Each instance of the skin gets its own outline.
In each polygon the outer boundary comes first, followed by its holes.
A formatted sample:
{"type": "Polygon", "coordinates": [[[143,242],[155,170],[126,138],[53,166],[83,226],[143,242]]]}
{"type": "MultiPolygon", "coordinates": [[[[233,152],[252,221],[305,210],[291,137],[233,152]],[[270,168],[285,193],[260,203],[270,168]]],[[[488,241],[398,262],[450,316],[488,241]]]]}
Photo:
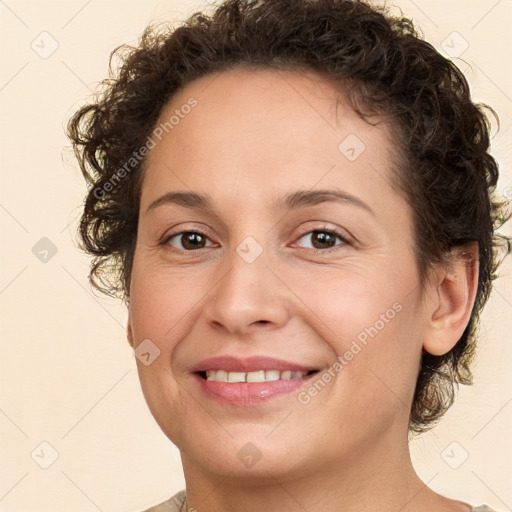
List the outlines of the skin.
{"type": "MultiPolygon", "coordinates": [[[[409,415],[422,349],[438,355],[449,351],[459,339],[467,323],[476,292],[477,265],[463,261],[459,251],[454,251],[452,264],[434,268],[425,290],[421,290],[413,246],[412,214],[406,202],[393,185],[396,150],[386,125],[371,126],[360,119],[342,98],[336,110],[334,85],[317,74],[291,71],[233,70],[203,77],[182,89],[160,114],[163,123],[193,96],[198,104],[149,151],[142,188],[139,223],[130,294],[128,341],[135,347],[148,338],[161,352],[149,366],[137,361],[142,388],[150,410],[163,431],[181,452],[189,506],[200,512],[244,511],[375,511],[386,512],[469,511],[469,505],[437,495],[418,478],[412,465],[407,440],[409,415]],[[296,391],[253,407],[238,407],[218,402],[203,394],[189,368],[204,358],[227,354],[237,356],[264,355],[327,370],[360,333],[373,324],[395,304],[402,308],[307,405],[299,403],[296,391]],[[363,201],[374,213],[352,203],[328,201],[298,208],[274,210],[274,200],[297,190],[339,189],[363,201]],[[166,193],[178,191],[208,194],[213,206],[209,211],[168,203],[147,211],[149,205],[166,193]],[[352,162],[337,147],[351,133],[365,144],[365,150],[352,162]],[[263,248],[260,256],[248,264],[235,249],[249,235],[263,248]],[[254,466],[246,467],[236,455],[250,441],[262,456],[254,466]],[[332,248],[317,242],[312,232],[339,229],[347,242],[335,237],[332,248]],[[193,253],[182,236],[166,238],[183,231],[201,232],[206,236],[193,253]]],[[[464,248],[476,259],[475,245],[464,248]]]]}

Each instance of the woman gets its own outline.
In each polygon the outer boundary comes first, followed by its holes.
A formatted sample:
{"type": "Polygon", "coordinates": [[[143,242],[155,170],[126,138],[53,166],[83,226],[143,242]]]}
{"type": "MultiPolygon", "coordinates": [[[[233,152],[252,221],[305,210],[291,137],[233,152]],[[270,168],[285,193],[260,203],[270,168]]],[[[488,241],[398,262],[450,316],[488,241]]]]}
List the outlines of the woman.
{"type": "Polygon", "coordinates": [[[492,196],[498,177],[497,163],[489,153],[488,123],[482,107],[471,102],[467,81],[456,67],[418,37],[411,22],[361,2],[346,0],[227,0],[209,16],[197,12],[181,28],[159,33],[147,28],[138,48],[129,49],[118,76],[107,82],[102,96],[73,115],[68,130],[89,188],[79,231],[84,249],[95,256],[90,278],[101,291],[125,298],[129,313],[127,337],[135,352],[142,389],[151,412],[165,434],[180,450],[187,489],[149,511],[353,511],[490,511],[434,493],[417,476],[410,459],[407,437],[431,429],[453,403],[454,385],[470,384],[478,318],[497,274],[498,227],[503,221],[502,205],[492,196]]]}

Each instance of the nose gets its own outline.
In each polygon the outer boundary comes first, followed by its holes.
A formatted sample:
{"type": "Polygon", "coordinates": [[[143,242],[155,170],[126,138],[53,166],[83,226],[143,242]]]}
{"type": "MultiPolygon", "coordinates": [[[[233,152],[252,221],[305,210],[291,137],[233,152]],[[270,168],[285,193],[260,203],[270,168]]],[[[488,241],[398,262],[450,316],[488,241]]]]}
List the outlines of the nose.
{"type": "Polygon", "coordinates": [[[210,296],[206,310],[208,324],[216,328],[240,337],[246,336],[261,329],[265,330],[279,328],[286,324],[289,318],[289,301],[290,291],[276,271],[268,266],[268,261],[265,251],[253,262],[246,261],[235,249],[229,259],[225,261],[226,265],[217,285],[210,296]]]}

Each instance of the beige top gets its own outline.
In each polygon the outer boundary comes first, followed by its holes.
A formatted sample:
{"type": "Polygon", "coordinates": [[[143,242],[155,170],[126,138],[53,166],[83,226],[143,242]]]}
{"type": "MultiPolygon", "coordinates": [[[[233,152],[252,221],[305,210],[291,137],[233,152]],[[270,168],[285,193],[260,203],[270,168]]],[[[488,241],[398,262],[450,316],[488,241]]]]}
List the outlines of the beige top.
{"type": "MultiPolygon", "coordinates": [[[[181,512],[181,509],[185,500],[185,490],[181,490],[171,498],[164,502],[141,512],[181,512]]],[[[470,512],[497,512],[486,505],[480,505],[472,508],[470,512]]]]}

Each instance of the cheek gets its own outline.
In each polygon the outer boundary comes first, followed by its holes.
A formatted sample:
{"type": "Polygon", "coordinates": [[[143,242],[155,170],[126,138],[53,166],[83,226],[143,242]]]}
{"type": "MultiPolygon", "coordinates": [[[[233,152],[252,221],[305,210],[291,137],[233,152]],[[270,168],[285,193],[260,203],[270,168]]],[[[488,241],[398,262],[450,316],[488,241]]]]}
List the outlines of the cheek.
{"type": "Polygon", "coordinates": [[[202,301],[208,293],[208,281],[198,276],[196,272],[174,272],[168,269],[149,266],[140,270],[135,265],[132,277],[130,306],[132,327],[136,344],[147,338],[151,339],[163,353],[173,348],[172,340],[180,340],[190,325],[191,319],[201,307],[202,301]]]}
{"type": "Polygon", "coordinates": [[[175,358],[175,354],[180,341],[185,338],[192,328],[201,309],[202,301],[209,288],[204,281],[183,272],[179,275],[163,268],[150,265],[134,265],[132,275],[130,305],[130,320],[135,348],[145,340],[150,340],[159,356],[149,365],[143,364],[138,358],[136,361],[142,388],[151,409],[157,413],[160,409],[155,405],[164,395],[173,400],[177,399],[181,389],[175,382],[175,376],[172,371],[171,363],[175,358]],[[162,389],[167,390],[163,394],[162,389]]]}
{"type": "Polygon", "coordinates": [[[201,300],[208,288],[203,291],[201,281],[184,273],[180,276],[165,269],[144,263],[138,267],[135,263],[132,274],[130,305],[130,322],[132,328],[135,348],[144,340],[149,339],[159,349],[159,355],[151,364],[146,365],[136,358],[136,362],[141,388],[150,411],[163,432],[174,442],[179,439],[181,430],[175,419],[175,408],[184,409],[176,404],[185,404],[191,400],[188,394],[176,379],[176,375],[172,370],[171,362],[175,359],[176,350],[179,343],[193,327],[196,314],[201,309],[201,300]]]}
{"type": "Polygon", "coordinates": [[[294,291],[298,297],[317,318],[320,328],[322,323],[325,330],[338,352],[345,350],[352,340],[357,340],[362,344],[384,331],[389,330],[388,327],[399,315],[397,310],[401,310],[401,301],[399,287],[395,287],[380,276],[373,277],[368,269],[340,269],[308,276],[307,273],[299,273],[299,278],[295,278],[294,291]]]}
{"type": "Polygon", "coordinates": [[[351,409],[358,415],[378,415],[377,410],[382,410],[382,414],[395,413],[412,399],[421,353],[421,319],[419,313],[419,288],[410,289],[415,277],[413,270],[408,274],[404,271],[397,273],[386,272],[373,273],[369,270],[345,272],[340,271],[311,280],[296,280],[297,294],[311,311],[308,322],[315,324],[315,329],[331,347],[337,356],[339,364],[333,369],[337,376],[335,380],[336,394],[342,401],[355,405],[354,397],[361,406],[351,409]]]}

